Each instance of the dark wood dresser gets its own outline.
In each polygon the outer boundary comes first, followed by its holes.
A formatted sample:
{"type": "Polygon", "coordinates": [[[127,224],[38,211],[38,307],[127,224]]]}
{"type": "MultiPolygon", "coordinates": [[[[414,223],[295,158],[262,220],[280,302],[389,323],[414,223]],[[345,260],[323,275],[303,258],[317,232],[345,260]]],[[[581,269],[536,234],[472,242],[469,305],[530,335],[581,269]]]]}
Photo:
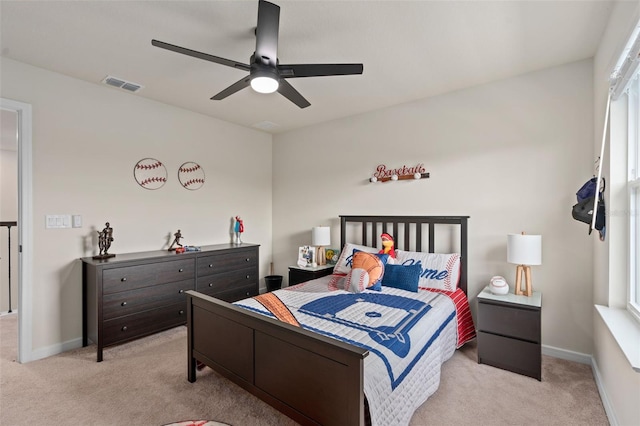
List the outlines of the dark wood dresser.
{"type": "Polygon", "coordinates": [[[541,294],[534,291],[531,297],[511,294],[503,295],[493,295],[487,287],[477,296],[478,306],[477,336],[478,340],[478,362],[490,365],[541,380],[541,294]]]}
{"type": "Polygon", "coordinates": [[[83,266],[83,346],[87,346],[90,340],[97,344],[97,362],[102,361],[105,347],[129,341],[186,323],[186,290],[195,290],[229,302],[257,295],[259,291],[259,245],[244,243],[239,245],[224,244],[201,247],[201,251],[176,254],[165,250],[135,253],[118,254],[113,258],[98,260],[90,257],[82,258],[83,266]]]}

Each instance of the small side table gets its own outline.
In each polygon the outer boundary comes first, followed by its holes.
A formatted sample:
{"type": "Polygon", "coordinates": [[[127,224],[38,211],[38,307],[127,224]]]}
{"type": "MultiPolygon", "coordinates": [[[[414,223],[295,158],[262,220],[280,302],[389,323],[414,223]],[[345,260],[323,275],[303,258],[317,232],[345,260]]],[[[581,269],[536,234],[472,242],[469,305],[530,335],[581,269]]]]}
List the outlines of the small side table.
{"type": "Polygon", "coordinates": [[[289,266],[289,278],[288,285],[290,286],[332,274],[335,265],[325,265],[321,266],[313,267],[309,267],[289,266]]]}
{"type": "Polygon", "coordinates": [[[541,305],[542,297],[540,292],[534,292],[530,297],[512,294],[502,295],[495,295],[487,287],[477,296],[478,306],[478,322],[477,327],[478,345],[478,362],[496,367],[541,380],[541,305]]]}

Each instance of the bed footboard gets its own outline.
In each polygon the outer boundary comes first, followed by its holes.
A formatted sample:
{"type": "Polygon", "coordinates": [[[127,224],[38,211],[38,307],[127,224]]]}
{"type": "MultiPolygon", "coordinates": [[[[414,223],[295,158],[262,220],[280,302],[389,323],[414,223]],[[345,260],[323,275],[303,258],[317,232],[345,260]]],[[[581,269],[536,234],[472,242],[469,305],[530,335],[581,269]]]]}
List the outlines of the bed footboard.
{"type": "Polygon", "coordinates": [[[187,291],[188,361],[188,381],[196,382],[196,360],[205,364],[301,424],[344,425],[365,425],[363,381],[364,361],[368,351],[252,312],[194,291],[187,291]]]}

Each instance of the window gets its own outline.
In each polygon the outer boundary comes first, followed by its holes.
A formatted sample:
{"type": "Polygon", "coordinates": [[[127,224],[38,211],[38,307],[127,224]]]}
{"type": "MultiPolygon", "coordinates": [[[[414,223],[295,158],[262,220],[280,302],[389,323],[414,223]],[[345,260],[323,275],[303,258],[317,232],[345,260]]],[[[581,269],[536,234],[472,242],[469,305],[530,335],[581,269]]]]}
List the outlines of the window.
{"type": "Polygon", "coordinates": [[[627,189],[628,195],[629,231],[629,276],[630,280],[629,293],[629,309],[640,319],[640,199],[640,128],[640,79],[637,71],[627,95],[628,99],[628,176],[627,189]]]}
{"type": "MultiPolygon", "coordinates": [[[[626,106],[626,138],[621,138],[620,142],[621,153],[625,153],[627,159],[626,180],[619,182],[626,187],[626,202],[622,213],[618,208],[608,213],[612,215],[623,214],[628,218],[628,237],[625,245],[627,254],[627,309],[640,322],[640,76],[640,22],[635,28],[617,64],[611,77],[612,90],[611,95],[613,101],[623,102],[626,106]],[[625,141],[627,150],[624,152],[624,147],[625,141]]],[[[619,203],[617,207],[622,207],[619,203]]]]}

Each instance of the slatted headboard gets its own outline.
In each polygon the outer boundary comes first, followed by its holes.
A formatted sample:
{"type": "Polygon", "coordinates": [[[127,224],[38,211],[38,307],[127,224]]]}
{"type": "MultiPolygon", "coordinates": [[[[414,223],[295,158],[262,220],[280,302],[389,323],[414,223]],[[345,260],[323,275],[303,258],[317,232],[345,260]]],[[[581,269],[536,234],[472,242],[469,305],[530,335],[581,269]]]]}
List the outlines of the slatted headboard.
{"type": "Polygon", "coordinates": [[[460,254],[461,261],[460,281],[458,286],[467,294],[467,248],[467,222],[470,216],[367,216],[341,215],[341,248],[347,242],[370,246],[379,246],[381,233],[388,233],[394,237],[396,249],[411,251],[426,251],[430,253],[435,253],[437,243],[439,247],[445,242],[447,253],[456,252],[460,254]],[[423,249],[423,243],[427,244],[427,250],[423,249]],[[437,232],[439,239],[435,239],[437,232]]]}

